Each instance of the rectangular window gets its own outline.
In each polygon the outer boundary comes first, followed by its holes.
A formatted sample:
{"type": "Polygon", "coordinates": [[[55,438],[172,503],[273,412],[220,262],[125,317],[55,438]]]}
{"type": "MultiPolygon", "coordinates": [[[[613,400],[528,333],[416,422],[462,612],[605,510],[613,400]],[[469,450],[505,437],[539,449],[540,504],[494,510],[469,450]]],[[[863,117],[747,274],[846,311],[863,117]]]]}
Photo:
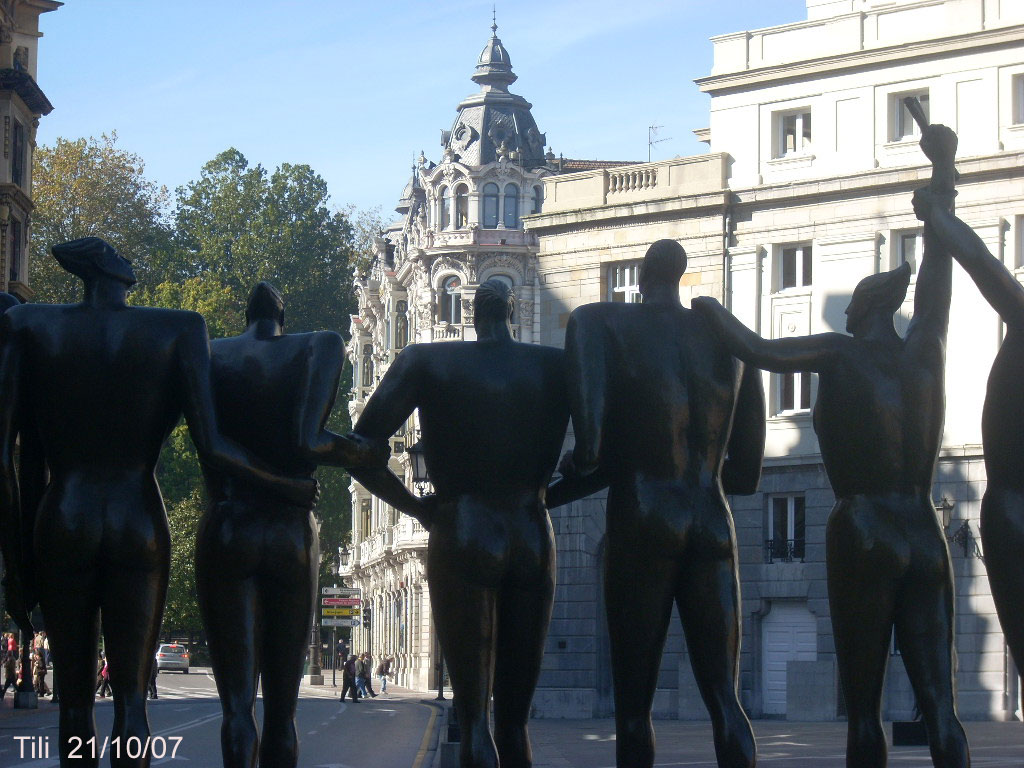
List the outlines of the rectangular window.
{"type": "Polygon", "coordinates": [[[807,372],[790,372],[792,373],[776,374],[777,394],[777,406],[775,410],[775,415],[809,410],[811,397],[811,374],[807,372]]]}
{"type": "Polygon", "coordinates": [[[22,233],[23,229],[21,223],[18,219],[12,218],[10,225],[10,236],[11,238],[9,278],[11,282],[19,281],[24,282],[22,275],[22,264],[23,254],[22,233]]]}
{"type": "Polygon", "coordinates": [[[1024,124],[1024,74],[1018,74],[1013,76],[1012,81],[1013,124],[1024,124]]]}
{"type": "Polygon", "coordinates": [[[633,262],[624,262],[608,266],[608,301],[624,303],[641,303],[642,299],[639,289],[638,280],[640,265],[639,261],[633,262]]]}
{"type": "Polygon", "coordinates": [[[25,150],[25,133],[24,128],[21,123],[16,120],[13,123],[11,150],[11,174],[12,182],[18,186],[23,186],[24,182],[25,150]]]}
{"type": "Polygon", "coordinates": [[[890,118],[890,141],[918,141],[920,137],[920,129],[906,104],[905,98],[916,97],[924,112],[926,118],[930,118],[930,101],[927,89],[918,91],[901,93],[890,96],[889,114],[890,118]]]}
{"type": "Polygon", "coordinates": [[[371,530],[372,507],[372,503],[370,499],[363,499],[361,502],[361,513],[362,537],[364,540],[369,537],[371,530]]]}
{"type": "Polygon", "coordinates": [[[778,290],[784,290],[789,288],[810,286],[812,281],[813,250],[811,244],[782,246],[778,253],[778,290]]]}
{"type": "Polygon", "coordinates": [[[895,259],[894,268],[906,263],[910,265],[912,272],[916,273],[918,264],[923,248],[923,230],[908,230],[895,233],[895,259]]]}
{"type": "Polygon", "coordinates": [[[777,123],[778,141],[774,157],[778,157],[803,154],[811,150],[811,113],[809,109],[799,111],[782,113],[776,116],[777,123]]]}
{"type": "Polygon", "coordinates": [[[768,564],[776,561],[789,562],[796,560],[803,561],[805,552],[805,500],[803,495],[785,495],[770,497],[769,524],[769,536],[766,540],[765,554],[768,564]]]}

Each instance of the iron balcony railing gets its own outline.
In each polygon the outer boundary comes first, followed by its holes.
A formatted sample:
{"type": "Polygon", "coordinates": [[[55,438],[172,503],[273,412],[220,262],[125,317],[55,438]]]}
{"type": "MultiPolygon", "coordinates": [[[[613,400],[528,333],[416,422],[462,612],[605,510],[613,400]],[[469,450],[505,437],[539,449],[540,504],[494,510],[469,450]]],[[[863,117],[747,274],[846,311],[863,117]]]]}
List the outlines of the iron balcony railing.
{"type": "Polygon", "coordinates": [[[805,550],[805,539],[766,539],[765,544],[765,562],[770,564],[776,561],[785,562],[804,562],[805,550]]]}

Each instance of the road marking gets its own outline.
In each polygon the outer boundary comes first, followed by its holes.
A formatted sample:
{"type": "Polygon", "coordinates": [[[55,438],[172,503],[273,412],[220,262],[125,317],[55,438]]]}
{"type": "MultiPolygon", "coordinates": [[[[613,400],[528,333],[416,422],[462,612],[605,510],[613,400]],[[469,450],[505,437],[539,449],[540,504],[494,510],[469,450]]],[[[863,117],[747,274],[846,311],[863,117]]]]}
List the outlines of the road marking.
{"type": "Polygon", "coordinates": [[[432,712],[426,728],[420,747],[411,768],[421,768],[429,747],[432,737],[434,725],[436,721],[439,708],[431,705],[421,704],[419,706],[428,706],[432,712]]]}

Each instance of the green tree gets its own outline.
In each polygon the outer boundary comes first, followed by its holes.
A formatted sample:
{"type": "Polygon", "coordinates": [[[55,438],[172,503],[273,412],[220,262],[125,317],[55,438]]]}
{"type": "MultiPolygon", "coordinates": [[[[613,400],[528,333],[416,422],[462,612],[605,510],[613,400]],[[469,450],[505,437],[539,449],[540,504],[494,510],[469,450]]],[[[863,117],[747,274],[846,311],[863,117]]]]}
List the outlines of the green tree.
{"type": "Polygon", "coordinates": [[[33,179],[34,212],[30,267],[30,283],[37,301],[49,303],[68,303],[78,301],[81,295],[81,282],[64,271],[48,253],[50,245],[86,236],[100,236],[107,240],[131,261],[141,285],[151,282],[163,271],[170,256],[171,235],[168,214],[170,200],[169,191],[144,177],[144,162],[139,156],[117,147],[117,133],[71,140],[58,138],[53,146],[40,145],[34,152],[33,179]]]}

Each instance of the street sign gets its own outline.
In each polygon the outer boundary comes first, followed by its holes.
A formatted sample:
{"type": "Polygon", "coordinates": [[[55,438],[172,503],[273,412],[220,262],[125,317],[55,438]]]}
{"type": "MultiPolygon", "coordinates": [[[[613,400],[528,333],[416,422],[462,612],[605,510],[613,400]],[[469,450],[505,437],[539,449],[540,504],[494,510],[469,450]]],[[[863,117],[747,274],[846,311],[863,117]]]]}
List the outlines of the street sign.
{"type": "Polygon", "coordinates": [[[321,610],[323,616],[332,616],[336,617],[341,616],[360,616],[360,607],[326,607],[321,610]]]}
{"type": "Polygon", "coordinates": [[[321,626],[328,627],[356,627],[360,626],[360,618],[323,618],[321,622],[321,626]]]}
{"type": "Polygon", "coordinates": [[[357,588],[337,587],[323,587],[321,591],[323,595],[327,595],[345,597],[359,597],[361,594],[361,589],[357,588]]]}
{"type": "Polygon", "coordinates": [[[322,600],[322,606],[357,606],[361,605],[361,600],[357,597],[324,597],[322,600]]]}

